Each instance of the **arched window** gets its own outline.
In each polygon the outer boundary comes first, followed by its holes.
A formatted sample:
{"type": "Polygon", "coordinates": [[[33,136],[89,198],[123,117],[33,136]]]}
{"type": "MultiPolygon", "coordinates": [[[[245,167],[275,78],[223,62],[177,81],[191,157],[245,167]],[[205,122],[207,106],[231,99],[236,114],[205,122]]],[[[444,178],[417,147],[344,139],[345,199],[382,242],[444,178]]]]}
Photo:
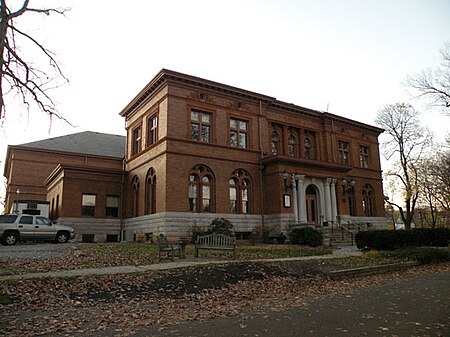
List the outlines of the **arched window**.
{"type": "Polygon", "coordinates": [[[147,173],[146,178],[145,185],[146,183],[145,190],[145,213],[148,214],[152,214],[156,213],[156,174],[154,169],[150,168],[147,173]]]}
{"type": "Polygon", "coordinates": [[[375,203],[374,202],[374,192],[373,187],[369,184],[365,184],[363,188],[362,195],[362,199],[364,214],[366,216],[374,216],[375,211],[374,208],[375,203]]]}
{"type": "Polygon", "coordinates": [[[298,155],[297,144],[297,138],[295,135],[291,133],[288,138],[288,155],[291,156],[296,156],[298,155]]]}
{"type": "Polygon", "coordinates": [[[131,187],[131,209],[132,217],[137,217],[139,213],[139,186],[140,186],[138,177],[134,176],[132,180],[131,187]]]}
{"type": "Polygon", "coordinates": [[[213,212],[214,208],[213,197],[213,186],[214,180],[212,171],[208,167],[201,165],[196,165],[191,171],[189,177],[189,185],[188,189],[189,201],[189,210],[193,212],[213,212]]]}
{"type": "Polygon", "coordinates": [[[271,139],[271,149],[272,155],[276,155],[281,154],[281,136],[279,132],[275,130],[272,132],[271,139]]]}
{"type": "Polygon", "coordinates": [[[239,213],[246,214],[251,212],[251,180],[249,175],[245,170],[238,170],[234,171],[232,176],[229,180],[230,213],[239,213]]]}

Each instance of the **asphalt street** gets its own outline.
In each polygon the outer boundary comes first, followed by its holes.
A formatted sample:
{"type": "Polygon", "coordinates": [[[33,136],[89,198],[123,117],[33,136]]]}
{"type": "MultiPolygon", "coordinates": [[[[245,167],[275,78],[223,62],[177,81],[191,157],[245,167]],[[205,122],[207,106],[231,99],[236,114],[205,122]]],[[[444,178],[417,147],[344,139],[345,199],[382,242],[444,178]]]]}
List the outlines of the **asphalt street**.
{"type": "Polygon", "coordinates": [[[264,312],[232,318],[214,319],[204,322],[192,322],[184,323],[161,330],[154,326],[149,330],[139,332],[136,336],[257,336],[261,337],[270,336],[282,336],[286,337],[295,336],[333,337],[376,336],[404,337],[408,336],[450,336],[450,271],[441,273],[421,274],[387,283],[382,285],[365,288],[346,294],[324,296],[310,302],[306,305],[279,312],[264,312]]]}

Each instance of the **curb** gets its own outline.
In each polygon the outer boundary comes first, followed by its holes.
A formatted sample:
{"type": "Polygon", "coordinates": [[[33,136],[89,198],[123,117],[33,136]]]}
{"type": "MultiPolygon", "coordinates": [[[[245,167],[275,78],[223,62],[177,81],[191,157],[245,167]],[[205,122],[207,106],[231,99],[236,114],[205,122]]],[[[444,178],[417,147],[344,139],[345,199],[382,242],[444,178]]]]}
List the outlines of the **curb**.
{"type": "Polygon", "coordinates": [[[416,261],[410,262],[389,264],[374,266],[357,268],[332,271],[325,273],[326,277],[332,280],[339,280],[345,278],[349,278],[353,277],[370,275],[383,273],[405,269],[419,265],[420,263],[416,261]]]}

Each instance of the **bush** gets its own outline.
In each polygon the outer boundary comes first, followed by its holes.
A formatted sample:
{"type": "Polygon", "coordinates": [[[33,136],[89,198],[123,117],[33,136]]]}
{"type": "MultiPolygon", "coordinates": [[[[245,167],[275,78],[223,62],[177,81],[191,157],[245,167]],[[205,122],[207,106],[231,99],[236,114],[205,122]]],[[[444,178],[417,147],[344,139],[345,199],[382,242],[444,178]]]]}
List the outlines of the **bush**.
{"type": "Polygon", "coordinates": [[[355,237],[356,244],[359,249],[392,250],[407,247],[420,247],[424,246],[445,247],[449,244],[450,238],[450,229],[436,228],[438,229],[424,229],[402,230],[384,230],[362,231],[357,233],[355,237]]]}
{"type": "Polygon", "coordinates": [[[195,224],[190,227],[189,230],[189,237],[190,243],[195,243],[197,239],[198,235],[199,236],[205,235],[205,229],[202,227],[195,224]]]}
{"type": "Polygon", "coordinates": [[[215,218],[208,227],[207,233],[210,234],[214,233],[218,234],[222,234],[230,236],[234,236],[233,226],[231,222],[229,220],[222,218],[215,218]]]}
{"type": "Polygon", "coordinates": [[[414,247],[412,248],[405,248],[393,251],[386,251],[382,252],[382,255],[389,258],[393,258],[406,260],[417,261],[423,264],[437,263],[449,261],[450,257],[447,249],[433,248],[414,247]]]}
{"type": "Polygon", "coordinates": [[[319,246],[323,244],[323,238],[322,233],[310,227],[306,227],[302,228],[296,228],[291,231],[289,235],[290,237],[290,241],[292,244],[307,245],[313,247],[319,246]]]}

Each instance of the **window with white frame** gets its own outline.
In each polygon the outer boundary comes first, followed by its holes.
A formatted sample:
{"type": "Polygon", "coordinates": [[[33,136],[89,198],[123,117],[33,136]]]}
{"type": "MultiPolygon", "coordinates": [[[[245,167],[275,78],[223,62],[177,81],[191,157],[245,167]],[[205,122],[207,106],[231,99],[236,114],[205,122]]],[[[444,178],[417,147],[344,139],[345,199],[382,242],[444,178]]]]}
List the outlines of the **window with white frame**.
{"type": "Polygon", "coordinates": [[[82,210],[81,215],[83,216],[94,217],[95,215],[96,199],[96,195],[90,194],[83,194],[82,197],[82,210]]]}

